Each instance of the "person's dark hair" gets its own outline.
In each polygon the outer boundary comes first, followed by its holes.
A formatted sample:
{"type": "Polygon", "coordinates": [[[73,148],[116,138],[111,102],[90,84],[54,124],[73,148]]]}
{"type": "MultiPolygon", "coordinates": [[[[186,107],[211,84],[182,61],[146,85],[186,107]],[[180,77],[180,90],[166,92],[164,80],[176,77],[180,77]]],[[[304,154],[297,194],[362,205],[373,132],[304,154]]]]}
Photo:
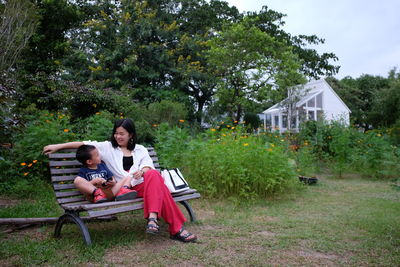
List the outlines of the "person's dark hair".
{"type": "Polygon", "coordinates": [[[132,134],[132,136],[128,143],[127,149],[132,150],[134,150],[135,146],[137,142],[136,131],[134,123],[131,119],[120,119],[115,122],[111,137],[111,142],[113,147],[116,148],[118,147],[118,144],[114,136],[115,133],[117,128],[122,127],[130,134],[132,134]]]}
{"type": "Polygon", "coordinates": [[[97,148],[96,147],[92,145],[80,145],[76,152],[76,159],[85,166],[87,166],[87,165],[86,161],[91,159],[91,151],[92,151],[97,148]]]}

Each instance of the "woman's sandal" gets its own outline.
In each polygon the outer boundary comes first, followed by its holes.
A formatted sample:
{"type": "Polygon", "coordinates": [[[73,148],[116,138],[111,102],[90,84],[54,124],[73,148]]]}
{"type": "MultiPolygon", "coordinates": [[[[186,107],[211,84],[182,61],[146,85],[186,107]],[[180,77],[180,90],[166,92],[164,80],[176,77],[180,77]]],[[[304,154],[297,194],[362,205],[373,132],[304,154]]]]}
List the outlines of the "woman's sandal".
{"type": "Polygon", "coordinates": [[[148,218],[148,224],[147,224],[145,232],[151,234],[158,234],[160,229],[160,227],[159,226],[156,218],[148,218]],[[154,224],[150,224],[150,222],[154,222],[154,224]]]}
{"type": "Polygon", "coordinates": [[[171,235],[170,238],[176,240],[187,243],[190,242],[195,242],[197,240],[197,236],[193,234],[188,231],[187,232],[186,234],[182,234],[182,233],[184,230],[184,228],[182,227],[179,232],[174,235],[171,235]]]}

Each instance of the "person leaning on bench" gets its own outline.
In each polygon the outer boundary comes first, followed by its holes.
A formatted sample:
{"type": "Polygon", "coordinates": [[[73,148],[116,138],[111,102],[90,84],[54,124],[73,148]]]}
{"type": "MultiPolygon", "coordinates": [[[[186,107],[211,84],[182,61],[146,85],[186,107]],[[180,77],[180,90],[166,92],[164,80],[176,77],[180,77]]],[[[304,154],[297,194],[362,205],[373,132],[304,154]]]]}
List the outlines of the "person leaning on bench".
{"type": "Polygon", "coordinates": [[[101,162],[100,152],[92,145],[81,145],[77,150],[76,155],[76,159],[84,166],[80,168],[77,178],[76,176],[74,183],[77,189],[86,196],[87,200],[94,203],[100,203],[115,199],[116,201],[129,200],[134,199],[138,193],[134,190],[130,189],[133,177],[127,176],[117,182],[115,180],[112,173],[106,165],[105,163],[101,162]]]}
{"type": "Polygon", "coordinates": [[[137,137],[134,122],[130,119],[121,119],[115,122],[110,141],[99,142],[95,141],[73,142],[58,144],[53,144],[45,146],[43,150],[44,154],[50,154],[62,149],[74,148],[75,149],[83,145],[93,145],[98,150],[101,158],[114,175],[115,179],[119,182],[127,177],[133,177],[131,185],[129,189],[137,191],[137,197],[143,197],[144,201],[144,218],[147,219],[146,233],[155,234],[159,233],[158,219],[162,217],[169,226],[170,238],[184,242],[196,242],[197,236],[184,229],[183,225],[186,219],[181,211],[173,199],[160,173],[155,168],[147,150],[143,145],[136,144],[137,137]]]}

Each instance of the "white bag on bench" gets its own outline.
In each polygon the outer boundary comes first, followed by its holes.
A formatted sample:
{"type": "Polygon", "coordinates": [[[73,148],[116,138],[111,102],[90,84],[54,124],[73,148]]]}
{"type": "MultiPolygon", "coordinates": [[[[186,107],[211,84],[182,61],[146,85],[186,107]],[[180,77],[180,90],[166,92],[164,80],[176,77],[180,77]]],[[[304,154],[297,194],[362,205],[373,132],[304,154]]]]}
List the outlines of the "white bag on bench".
{"type": "Polygon", "coordinates": [[[164,179],[164,181],[170,192],[173,193],[181,192],[186,190],[190,188],[187,182],[184,178],[179,169],[175,168],[171,169],[166,169],[162,170],[161,174],[164,179]]]}

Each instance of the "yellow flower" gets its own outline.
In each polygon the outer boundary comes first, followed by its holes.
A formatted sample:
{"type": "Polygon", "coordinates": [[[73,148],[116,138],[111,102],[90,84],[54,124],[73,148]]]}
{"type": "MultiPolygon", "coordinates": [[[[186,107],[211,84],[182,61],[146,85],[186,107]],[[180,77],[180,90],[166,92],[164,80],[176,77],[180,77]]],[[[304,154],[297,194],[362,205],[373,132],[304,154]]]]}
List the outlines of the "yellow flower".
{"type": "Polygon", "coordinates": [[[244,143],[243,146],[248,146],[249,144],[248,143],[244,143]]]}
{"type": "Polygon", "coordinates": [[[215,132],[217,130],[213,128],[213,129],[210,130],[213,132],[215,132]]]}
{"type": "Polygon", "coordinates": [[[379,133],[376,135],[379,137],[383,136],[379,133]]]}
{"type": "Polygon", "coordinates": [[[94,113],[97,115],[98,115],[102,114],[99,112],[94,113]]]}
{"type": "Polygon", "coordinates": [[[69,132],[69,129],[65,129],[62,131],[66,132],[69,132]]]}
{"type": "Polygon", "coordinates": [[[97,104],[95,103],[91,105],[95,108],[97,107],[97,104]]]}
{"type": "Polygon", "coordinates": [[[226,137],[226,134],[221,135],[225,137],[226,137]]]}
{"type": "Polygon", "coordinates": [[[271,148],[269,148],[268,151],[271,152],[274,150],[271,148]]]}
{"type": "Polygon", "coordinates": [[[275,144],[271,144],[271,147],[275,147],[275,144]]]}
{"type": "Polygon", "coordinates": [[[19,165],[24,166],[27,164],[24,162],[19,165]]]}
{"type": "Polygon", "coordinates": [[[36,163],[38,162],[38,160],[34,160],[31,162],[36,163]]]}
{"type": "Polygon", "coordinates": [[[28,172],[27,172],[22,175],[26,176],[30,173],[28,172]]]}
{"type": "Polygon", "coordinates": [[[233,130],[236,128],[234,127],[230,128],[233,130]]]}
{"type": "Polygon", "coordinates": [[[180,119],[180,120],[178,121],[182,123],[186,121],[182,119],[180,119]]]}

